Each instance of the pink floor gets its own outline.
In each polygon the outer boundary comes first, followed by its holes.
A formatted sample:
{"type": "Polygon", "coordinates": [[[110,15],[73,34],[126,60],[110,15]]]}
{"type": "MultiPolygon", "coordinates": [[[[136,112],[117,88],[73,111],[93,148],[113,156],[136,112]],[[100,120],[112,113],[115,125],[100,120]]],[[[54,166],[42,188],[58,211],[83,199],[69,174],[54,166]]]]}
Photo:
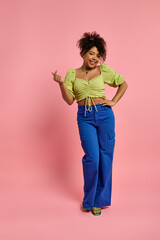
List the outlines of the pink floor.
{"type": "Polygon", "coordinates": [[[159,221],[160,213],[160,204],[159,185],[156,181],[158,178],[158,170],[152,165],[147,170],[142,172],[143,167],[139,165],[141,170],[137,170],[136,164],[135,166],[132,159],[130,166],[123,166],[118,161],[114,166],[113,175],[112,206],[102,209],[101,216],[95,216],[90,212],[84,212],[81,208],[81,203],[83,195],[82,188],[83,181],[80,175],[76,177],[72,174],[65,176],[65,170],[62,176],[49,177],[42,169],[19,168],[5,169],[1,169],[0,178],[0,195],[0,240],[26,240],[38,240],[43,239],[47,240],[54,239],[90,239],[95,240],[99,239],[104,240],[108,239],[139,240],[148,240],[152,239],[156,240],[160,239],[159,221]]]}

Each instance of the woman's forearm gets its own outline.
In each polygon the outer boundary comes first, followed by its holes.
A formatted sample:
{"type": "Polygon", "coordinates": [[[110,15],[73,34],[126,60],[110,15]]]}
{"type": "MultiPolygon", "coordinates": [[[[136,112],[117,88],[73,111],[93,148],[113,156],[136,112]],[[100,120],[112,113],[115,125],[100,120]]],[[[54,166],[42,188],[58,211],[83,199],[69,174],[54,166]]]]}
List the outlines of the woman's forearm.
{"type": "Polygon", "coordinates": [[[74,99],[68,90],[64,82],[63,83],[59,83],[59,84],[61,91],[63,99],[70,105],[74,102],[74,99]]]}
{"type": "Polygon", "coordinates": [[[128,86],[126,82],[124,81],[118,88],[118,89],[115,95],[112,100],[113,101],[116,103],[118,102],[125,92],[128,86]]]}

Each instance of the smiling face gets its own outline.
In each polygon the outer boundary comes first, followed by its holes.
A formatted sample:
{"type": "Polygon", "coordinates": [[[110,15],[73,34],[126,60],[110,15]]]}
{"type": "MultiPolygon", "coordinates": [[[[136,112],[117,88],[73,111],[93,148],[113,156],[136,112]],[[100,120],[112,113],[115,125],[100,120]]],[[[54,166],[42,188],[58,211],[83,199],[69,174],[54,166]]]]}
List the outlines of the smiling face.
{"type": "Polygon", "coordinates": [[[97,47],[93,46],[95,47],[92,47],[84,56],[83,54],[83,59],[84,61],[83,66],[86,70],[96,67],[96,66],[99,62],[100,58],[100,55],[98,50],[97,47]]]}

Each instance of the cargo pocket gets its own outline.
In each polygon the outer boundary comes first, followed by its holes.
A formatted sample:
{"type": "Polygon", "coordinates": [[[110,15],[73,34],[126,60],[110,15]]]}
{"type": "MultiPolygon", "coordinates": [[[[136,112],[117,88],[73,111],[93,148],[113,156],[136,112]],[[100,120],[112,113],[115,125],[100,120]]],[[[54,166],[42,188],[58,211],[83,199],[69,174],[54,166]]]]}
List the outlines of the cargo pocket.
{"type": "Polygon", "coordinates": [[[111,152],[114,150],[115,140],[115,131],[111,131],[109,132],[108,133],[108,151],[111,152]]]}

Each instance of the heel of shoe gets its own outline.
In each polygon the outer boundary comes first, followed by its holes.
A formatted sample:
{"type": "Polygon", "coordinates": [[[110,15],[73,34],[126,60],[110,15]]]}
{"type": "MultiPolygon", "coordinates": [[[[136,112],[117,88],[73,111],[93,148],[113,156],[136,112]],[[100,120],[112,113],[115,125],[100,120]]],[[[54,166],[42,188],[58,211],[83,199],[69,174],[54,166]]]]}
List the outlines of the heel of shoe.
{"type": "Polygon", "coordinates": [[[85,207],[82,205],[83,209],[87,210],[88,211],[92,210],[85,207]]]}

